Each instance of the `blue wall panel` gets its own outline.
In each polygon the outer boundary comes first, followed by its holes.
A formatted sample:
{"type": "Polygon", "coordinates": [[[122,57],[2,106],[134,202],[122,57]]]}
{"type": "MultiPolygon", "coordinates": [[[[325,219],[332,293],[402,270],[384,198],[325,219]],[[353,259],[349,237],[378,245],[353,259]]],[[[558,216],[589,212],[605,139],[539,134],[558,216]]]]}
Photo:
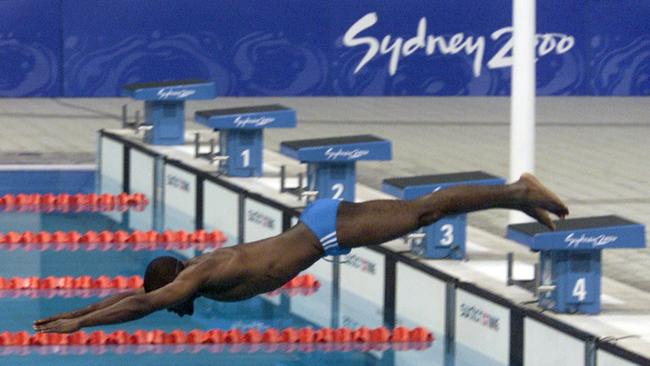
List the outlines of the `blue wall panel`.
{"type": "MultiPolygon", "coordinates": [[[[13,38],[16,49],[4,47],[0,51],[12,53],[0,61],[0,91],[7,95],[52,95],[60,91],[66,96],[117,96],[122,85],[134,82],[197,77],[216,81],[219,95],[246,96],[339,95],[508,95],[510,87],[510,48],[511,0],[398,0],[329,0],[196,0],[188,2],[173,0],[28,0],[24,1],[0,1],[0,6],[9,16],[3,18],[1,43],[13,38]]],[[[538,0],[537,86],[539,95],[650,95],[650,2],[643,0],[538,0]]]]}
{"type": "Polygon", "coordinates": [[[590,50],[589,59],[590,79],[587,94],[592,95],[650,95],[650,2],[646,0],[591,0],[590,3],[587,27],[590,31],[590,38],[587,43],[590,50]]]}
{"type": "Polygon", "coordinates": [[[7,0],[0,2],[0,96],[8,97],[15,96],[56,96],[61,94],[61,43],[61,0],[7,0]]]}

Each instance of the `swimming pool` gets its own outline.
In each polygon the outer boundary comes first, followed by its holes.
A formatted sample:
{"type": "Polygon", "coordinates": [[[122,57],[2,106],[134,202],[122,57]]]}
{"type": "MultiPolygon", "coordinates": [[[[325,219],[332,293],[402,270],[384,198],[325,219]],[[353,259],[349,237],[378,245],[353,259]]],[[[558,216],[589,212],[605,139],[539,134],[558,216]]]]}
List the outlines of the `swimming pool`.
{"type": "MultiPolygon", "coordinates": [[[[61,346],[0,347],[0,364],[40,365],[46,362],[51,365],[88,365],[111,364],[158,365],[163,364],[212,365],[216,364],[245,365],[434,365],[491,365],[495,363],[477,353],[460,345],[447,344],[444,334],[434,334],[436,341],[411,349],[386,345],[372,349],[368,345],[352,344],[344,347],[325,344],[229,345],[61,346]]],[[[332,284],[328,279],[314,275],[321,284],[317,290],[307,293],[283,293],[271,295],[266,294],[238,303],[222,303],[201,299],[196,300],[194,316],[181,318],[169,312],[159,312],[130,323],[85,329],[89,332],[100,329],[108,333],[118,329],[133,332],[139,329],[149,330],[158,329],[169,332],[175,329],[256,329],[299,327],[346,326],[352,328],[363,326],[375,327],[377,315],[366,300],[344,290],[332,291],[332,284]],[[337,314],[364,314],[353,318],[337,314]]],[[[4,243],[0,259],[0,276],[8,278],[16,276],[36,276],[42,278],[49,276],[125,276],[142,275],[149,260],[160,255],[169,255],[170,251],[161,249],[136,251],[132,248],[84,250],[78,247],[61,247],[44,250],[26,250],[22,246],[12,247],[4,243]]],[[[0,331],[31,331],[32,321],[60,312],[82,307],[98,300],[103,294],[95,291],[75,292],[4,290],[0,292],[0,303],[6,315],[0,319],[0,331]]],[[[116,212],[103,213],[81,212],[77,213],[7,212],[0,214],[0,232],[79,231],[131,231],[116,212]]],[[[200,254],[202,249],[174,250],[174,256],[185,257],[200,254]]],[[[164,227],[173,229],[173,223],[166,222],[164,227]]],[[[418,324],[403,324],[410,327],[418,324]]]]}

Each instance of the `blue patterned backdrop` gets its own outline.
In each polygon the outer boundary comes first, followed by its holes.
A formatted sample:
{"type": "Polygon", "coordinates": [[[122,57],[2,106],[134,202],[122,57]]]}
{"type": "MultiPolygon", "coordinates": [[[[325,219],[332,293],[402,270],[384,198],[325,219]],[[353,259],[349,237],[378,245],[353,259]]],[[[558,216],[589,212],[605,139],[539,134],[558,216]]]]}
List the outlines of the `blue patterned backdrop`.
{"type": "MultiPolygon", "coordinates": [[[[0,2],[0,96],[117,96],[125,83],[188,78],[205,78],[216,82],[219,95],[245,96],[339,95],[509,95],[510,71],[511,0],[384,0],[332,0],[326,1],[304,0],[13,0],[0,2]]],[[[539,95],[650,95],[650,2],[642,0],[538,0],[537,85],[539,95]]]]}
{"type": "Polygon", "coordinates": [[[62,91],[61,36],[61,12],[59,0],[22,0],[20,1],[0,1],[0,96],[50,96],[61,95],[62,91]]]}

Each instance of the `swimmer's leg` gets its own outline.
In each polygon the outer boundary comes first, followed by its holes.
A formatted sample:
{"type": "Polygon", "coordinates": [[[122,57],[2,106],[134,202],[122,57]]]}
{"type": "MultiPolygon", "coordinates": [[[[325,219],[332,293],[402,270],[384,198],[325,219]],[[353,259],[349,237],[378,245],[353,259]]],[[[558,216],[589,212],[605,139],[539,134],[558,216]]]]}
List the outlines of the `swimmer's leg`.
{"type": "Polygon", "coordinates": [[[493,208],[516,209],[524,212],[550,228],[555,228],[549,216],[549,212],[561,217],[568,215],[568,209],[557,196],[547,189],[532,175],[524,174],[517,182],[501,186],[458,186],[435,192],[412,201],[394,200],[377,200],[358,203],[342,203],[339,207],[337,215],[337,237],[339,246],[345,248],[375,245],[401,237],[421,227],[429,225],[445,216],[493,208]]]}

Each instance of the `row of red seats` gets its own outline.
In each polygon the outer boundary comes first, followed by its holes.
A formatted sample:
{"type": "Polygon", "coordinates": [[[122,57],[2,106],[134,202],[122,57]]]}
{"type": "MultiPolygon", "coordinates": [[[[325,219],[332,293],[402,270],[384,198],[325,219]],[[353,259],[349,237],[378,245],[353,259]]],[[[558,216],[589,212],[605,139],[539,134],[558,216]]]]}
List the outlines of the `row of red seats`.
{"type": "Polygon", "coordinates": [[[127,354],[134,354],[153,353],[158,354],[186,352],[194,354],[202,352],[217,353],[227,352],[232,353],[250,353],[263,352],[267,353],[278,352],[286,353],[297,352],[305,353],[312,352],[349,352],[356,351],[361,352],[394,350],[399,351],[415,350],[420,351],[431,347],[432,342],[405,342],[403,343],[280,343],[270,344],[266,343],[250,344],[196,344],[158,345],[107,345],[63,347],[59,346],[31,347],[12,347],[0,347],[0,356],[14,355],[19,356],[25,356],[35,353],[42,355],[100,355],[109,353],[122,355],[127,354]]]}
{"type": "Polygon", "coordinates": [[[32,194],[18,193],[20,194],[6,194],[0,197],[0,207],[5,211],[34,212],[51,212],[55,211],[66,212],[71,211],[75,212],[88,211],[94,212],[99,211],[127,210],[131,208],[135,210],[142,210],[147,206],[148,201],[144,194],[140,193],[129,194],[127,193],[122,193],[114,195],[106,193],[102,194],[97,194],[93,193],[87,194],[80,193],[74,194],[69,194],[65,193],[55,194],[50,193],[42,194],[36,193],[32,194]]]}
{"type": "MultiPolygon", "coordinates": [[[[148,246],[141,246],[141,248],[160,247],[153,244],[178,244],[182,243],[193,244],[208,244],[213,247],[217,247],[223,244],[227,240],[225,235],[220,230],[215,230],[210,232],[203,230],[198,230],[194,232],[187,232],[183,230],[175,231],[167,230],[162,232],[152,231],[142,231],[136,230],[129,233],[125,231],[106,231],[96,232],[91,230],[84,233],[80,233],[76,231],[62,232],[63,231],[50,232],[44,231],[36,232],[26,231],[22,233],[11,231],[4,234],[0,233],[0,244],[10,245],[21,244],[27,245],[30,244],[85,244],[87,248],[90,244],[152,244],[148,246]]],[[[30,248],[38,249],[38,246],[31,246],[30,248]]]]}
{"type": "Polygon", "coordinates": [[[103,345],[147,345],[208,344],[266,344],[289,343],[311,344],[318,343],[381,343],[432,342],[434,338],[431,332],[421,327],[412,328],[398,327],[391,329],[383,327],[371,329],[364,326],[356,329],[344,328],[326,328],[314,329],[309,327],[301,328],[289,328],[280,329],[270,328],[263,331],[253,328],[245,330],[235,329],[223,330],[215,329],[206,331],[194,329],[188,332],[178,329],[168,332],[160,330],[137,330],[131,333],[122,330],[118,330],[108,334],[100,330],[89,333],[78,331],[70,334],[44,333],[30,334],[24,331],[18,332],[0,332],[0,346],[103,345]]]}
{"type": "Polygon", "coordinates": [[[81,276],[77,277],[69,276],[59,277],[49,276],[44,278],[34,277],[12,277],[10,278],[0,277],[0,290],[42,289],[137,289],[143,287],[143,279],[138,275],[129,277],[123,276],[110,277],[106,276],[100,276],[96,278],[89,276],[81,276]]]}

